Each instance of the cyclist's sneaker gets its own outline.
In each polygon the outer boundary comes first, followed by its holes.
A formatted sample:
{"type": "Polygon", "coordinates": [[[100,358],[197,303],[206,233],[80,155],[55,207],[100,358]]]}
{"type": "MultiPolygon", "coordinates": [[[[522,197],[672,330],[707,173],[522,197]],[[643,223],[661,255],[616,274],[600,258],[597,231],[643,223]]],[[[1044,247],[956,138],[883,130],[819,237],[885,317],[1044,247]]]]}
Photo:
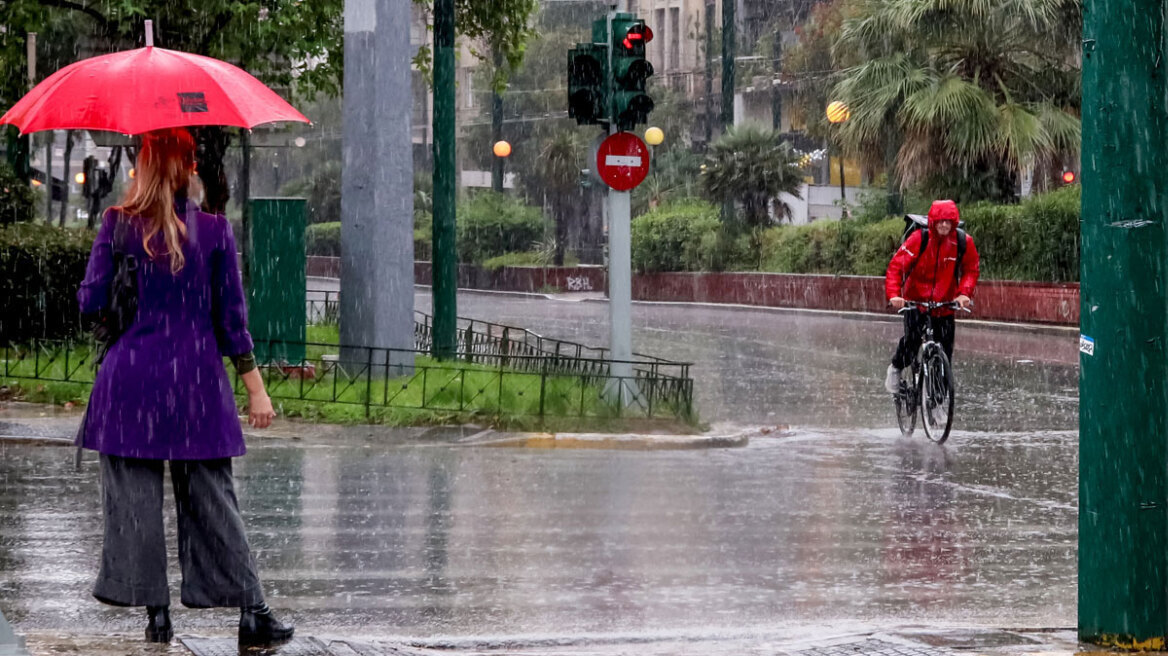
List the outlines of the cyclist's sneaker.
{"type": "Polygon", "coordinates": [[[888,367],[886,375],[885,386],[886,390],[891,394],[896,394],[898,393],[901,380],[901,370],[890,364],[888,367]]]}

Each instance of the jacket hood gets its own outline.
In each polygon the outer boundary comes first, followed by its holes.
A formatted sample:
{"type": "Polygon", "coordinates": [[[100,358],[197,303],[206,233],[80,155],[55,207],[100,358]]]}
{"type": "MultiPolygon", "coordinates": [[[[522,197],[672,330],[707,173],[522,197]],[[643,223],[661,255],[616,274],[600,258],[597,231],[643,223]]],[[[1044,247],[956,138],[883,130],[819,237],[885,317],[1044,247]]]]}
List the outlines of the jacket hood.
{"type": "Polygon", "coordinates": [[[955,227],[960,223],[960,216],[958,208],[955,202],[951,200],[937,200],[932,203],[928,213],[928,222],[930,229],[934,228],[937,222],[947,220],[953,222],[955,227]]]}

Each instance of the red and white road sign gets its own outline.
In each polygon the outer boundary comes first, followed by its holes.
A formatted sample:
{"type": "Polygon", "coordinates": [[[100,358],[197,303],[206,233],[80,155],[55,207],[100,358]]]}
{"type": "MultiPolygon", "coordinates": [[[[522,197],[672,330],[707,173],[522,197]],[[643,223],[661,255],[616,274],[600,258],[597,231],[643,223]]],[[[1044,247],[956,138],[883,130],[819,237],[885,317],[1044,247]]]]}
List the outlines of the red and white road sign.
{"type": "Polygon", "coordinates": [[[597,153],[596,169],[600,177],[608,186],[617,191],[630,191],[643,182],[649,172],[650,154],[648,146],[635,134],[628,132],[619,132],[608,137],[601,143],[597,153]]]}

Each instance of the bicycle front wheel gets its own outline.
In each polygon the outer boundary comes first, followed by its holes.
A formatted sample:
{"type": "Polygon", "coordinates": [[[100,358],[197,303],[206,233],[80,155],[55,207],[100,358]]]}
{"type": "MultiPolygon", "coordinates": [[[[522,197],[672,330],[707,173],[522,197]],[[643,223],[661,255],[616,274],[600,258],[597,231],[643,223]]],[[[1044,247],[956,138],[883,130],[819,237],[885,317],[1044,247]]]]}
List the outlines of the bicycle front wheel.
{"type": "Polygon", "coordinates": [[[899,428],[904,437],[911,437],[915,429],[917,413],[917,398],[915,386],[901,380],[898,393],[893,396],[896,415],[899,428]]]}
{"type": "Polygon", "coordinates": [[[940,347],[936,346],[928,350],[922,367],[921,378],[921,391],[920,410],[923,428],[927,437],[938,444],[944,443],[949,437],[954,413],[955,393],[952,369],[948,358],[940,347]]]}

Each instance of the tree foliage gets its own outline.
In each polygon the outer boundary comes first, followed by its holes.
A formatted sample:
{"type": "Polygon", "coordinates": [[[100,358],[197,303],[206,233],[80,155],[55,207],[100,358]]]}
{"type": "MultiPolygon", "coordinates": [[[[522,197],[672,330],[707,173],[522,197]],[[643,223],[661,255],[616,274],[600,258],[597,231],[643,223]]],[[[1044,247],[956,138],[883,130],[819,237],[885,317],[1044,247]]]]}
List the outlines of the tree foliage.
{"type": "MultiPolygon", "coordinates": [[[[47,33],[62,32],[69,38],[38,38],[38,79],[43,79],[63,66],[81,58],[144,46],[144,20],[154,19],[156,46],[223,59],[248,70],[270,86],[280,88],[293,88],[311,98],[319,91],[335,96],[340,90],[343,57],[343,0],[201,0],[197,3],[168,0],[93,0],[85,3],[50,0],[10,0],[0,5],[0,24],[8,28],[0,37],[0,65],[7,71],[25,71],[27,34],[31,32],[47,33]]],[[[0,80],[0,101],[8,106],[27,89],[25,79],[17,75],[0,80]]]]}
{"type": "Polygon", "coordinates": [[[802,176],[798,164],[798,157],[788,143],[782,141],[777,131],[748,124],[731,128],[711,145],[706,157],[705,171],[702,176],[703,189],[709,198],[717,202],[742,202],[745,222],[751,228],[763,227],[771,223],[768,207],[769,200],[775,200],[775,215],[790,216],[790,208],[779,200],[779,194],[784,192],[799,198],[802,176]]]}
{"type": "Polygon", "coordinates": [[[1077,52],[1082,10],[1079,0],[851,0],[851,9],[833,46],[834,63],[845,65],[831,97],[848,103],[852,116],[839,130],[846,149],[871,163],[883,161],[890,146],[895,149],[895,168],[904,186],[919,184],[943,190],[961,200],[1012,199],[1019,173],[1033,165],[1041,172],[1053,172],[1078,155],[1080,88],[1077,52]]]}
{"type": "MultiPolygon", "coordinates": [[[[538,0],[455,0],[455,23],[458,34],[467,40],[471,53],[483,61],[490,61],[497,52],[508,65],[493,69],[493,86],[501,90],[506,82],[508,72],[519,67],[523,60],[528,41],[534,34],[532,23],[539,6],[538,0]]],[[[415,64],[429,79],[432,66],[432,45],[422,45],[415,57],[415,64]]],[[[415,4],[420,6],[428,17],[427,24],[432,26],[433,0],[414,0],[415,4]]]]}

